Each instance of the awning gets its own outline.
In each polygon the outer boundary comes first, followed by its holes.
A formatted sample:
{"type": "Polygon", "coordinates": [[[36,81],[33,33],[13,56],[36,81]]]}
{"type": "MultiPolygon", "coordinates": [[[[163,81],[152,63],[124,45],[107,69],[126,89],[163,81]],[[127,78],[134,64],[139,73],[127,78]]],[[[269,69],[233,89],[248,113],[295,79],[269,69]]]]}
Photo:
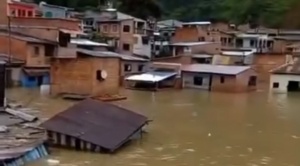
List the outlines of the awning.
{"type": "Polygon", "coordinates": [[[153,82],[153,83],[162,81],[169,78],[177,75],[177,73],[175,72],[148,72],[146,73],[145,73],[137,75],[133,75],[126,78],[125,79],[125,80],[130,81],[134,81],[149,82],[153,82]]]}
{"type": "Polygon", "coordinates": [[[87,35],[87,34],[81,31],[72,30],[64,29],[60,29],[61,32],[66,33],[71,35],[71,37],[76,37],[78,35],[87,35]]]}
{"type": "Polygon", "coordinates": [[[23,69],[24,72],[29,76],[42,76],[50,73],[48,72],[51,70],[47,69],[23,69]]]}

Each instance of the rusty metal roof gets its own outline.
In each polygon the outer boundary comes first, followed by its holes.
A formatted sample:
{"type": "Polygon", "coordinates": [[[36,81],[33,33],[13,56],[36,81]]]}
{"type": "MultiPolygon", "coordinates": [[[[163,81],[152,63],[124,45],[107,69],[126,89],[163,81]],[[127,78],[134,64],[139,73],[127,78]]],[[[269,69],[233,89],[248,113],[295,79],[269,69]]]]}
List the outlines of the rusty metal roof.
{"type": "Polygon", "coordinates": [[[129,140],[131,136],[144,126],[147,122],[147,118],[141,115],[115,105],[91,99],[87,99],[77,104],[58,114],[49,120],[42,124],[42,127],[46,128],[47,130],[56,132],[75,137],[84,141],[89,142],[111,151],[112,152],[116,150],[129,140]]]}

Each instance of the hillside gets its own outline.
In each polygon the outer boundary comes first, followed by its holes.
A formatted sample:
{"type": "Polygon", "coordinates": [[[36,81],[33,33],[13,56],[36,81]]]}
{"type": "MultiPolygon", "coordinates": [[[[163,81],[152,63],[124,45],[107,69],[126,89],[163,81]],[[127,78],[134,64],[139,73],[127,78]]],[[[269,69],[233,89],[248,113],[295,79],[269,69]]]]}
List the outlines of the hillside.
{"type": "MultiPolygon", "coordinates": [[[[291,29],[300,26],[300,22],[297,18],[300,14],[298,6],[300,7],[300,1],[294,0],[172,0],[172,4],[169,0],[126,0],[115,0],[115,3],[119,10],[138,17],[145,18],[149,15],[164,19],[165,18],[175,18],[184,21],[207,20],[211,20],[211,19],[227,21],[238,24],[248,23],[259,24],[270,27],[289,27],[289,23],[293,22],[291,29]],[[289,22],[285,21],[289,19],[289,22]]],[[[49,3],[71,7],[83,10],[86,8],[95,8],[99,5],[99,1],[95,0],[67,0],[63,1],[59,0],[44,0],[49,3]]]]}

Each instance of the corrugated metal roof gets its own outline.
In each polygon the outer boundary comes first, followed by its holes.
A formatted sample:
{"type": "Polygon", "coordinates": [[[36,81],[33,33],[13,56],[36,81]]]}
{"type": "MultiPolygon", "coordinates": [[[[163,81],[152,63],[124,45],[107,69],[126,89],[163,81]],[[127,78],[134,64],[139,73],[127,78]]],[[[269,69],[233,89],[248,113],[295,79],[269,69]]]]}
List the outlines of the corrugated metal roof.
{"type": "Polygon", "coordinates": [[[80,49],[82,50],[78,50],[77,52],[92,56],[99,57],[104,57],[121,58],[122,60],[133,61],[149,61],[149,60],[142,58],[135,57],[130,55],[122,54],[117,53],[108,51],[95,51],[80,49]]]}
{"type": "Polygon", "coordinates": [[[222,55],[235,56],[249,56],[254,54],[256,52],[254,51],[222,51],[221,55],[222,53],[222,55]]]}
{"type": "Polygon", "coordinates": [[[75,137],[84,141],[89,142],[109,150],[112,152],[119,148],[130,139],[130,137],[134,134],[140,129],[147,123],[147,118],[144,116],[112,104],[106,103],[92,99],[88,99],[81,102],[54,116],[54,117],[42,124],[42,126],[48,130],[56,132],[75,137]]]}
{"type": "MultiPolygon", "coordinates": [[[[13,33],[10,36],[13,38],[24,41],[32,43],[36,43],[49,44],[54,44],[54,42],[49,41],[41,39],[40,39],[33,37],[19,34],[13,33]]],[[[1,37],[2,36],[7,36],[8,38],[9,34],[8,33],[0,32],[1,37]]]]}
{"type": "Polygon", "coordinates": [[[217,65],[199,64],[194,64],[190,65],[186,65],[182,67],[182,71],[189,72],[206,73],[217,74],[232,75],[236,75],[249,69],[250,69],[250,66],[235,66],[221,65],[217,65]]]}
{"type": "Polygon", "coordinates": [[[100,43],[96,42],[86,39],[71,39],[70,43],[73,44],[79,45],[92,46],[102,46],[106,47],[109,45],[106,43],[100,43]]]}
{"type": "Polygon", "coordinates": [[[199,22],[185,22],[181,24],[183,25],[209,25],[212,23],[209,21],[201,21],[199,22]]]}
{"type": "Polygon", "coordinates": [[[179,42],[177,43],[173,43],[169,45],[176,46],[193,46],[202,45],[211,44],[214,42],[179,42]]]}
{"type": "Polygon", "coordinates": [[[169,78],[177,75],[177,73],[175,72],[148,72],[146,73],[135,75],[130,76],[126,78],[125,79],[125,80],[132,81],[137,81],[154,82],[159,82],[169,78]]]}

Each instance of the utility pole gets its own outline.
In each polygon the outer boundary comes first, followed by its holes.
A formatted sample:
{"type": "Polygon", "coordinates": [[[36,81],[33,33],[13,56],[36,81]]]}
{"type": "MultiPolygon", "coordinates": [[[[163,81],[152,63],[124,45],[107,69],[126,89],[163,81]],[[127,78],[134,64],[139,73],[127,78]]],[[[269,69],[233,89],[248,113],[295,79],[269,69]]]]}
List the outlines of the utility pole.
{"type": "Polygon", "coordinates": [[[8,50],[9,48],[8,53],[9,58],[8,61],[10,65],[11,63],[12,57],[11,42],[11,18],[8,14],[8,50]]]}

